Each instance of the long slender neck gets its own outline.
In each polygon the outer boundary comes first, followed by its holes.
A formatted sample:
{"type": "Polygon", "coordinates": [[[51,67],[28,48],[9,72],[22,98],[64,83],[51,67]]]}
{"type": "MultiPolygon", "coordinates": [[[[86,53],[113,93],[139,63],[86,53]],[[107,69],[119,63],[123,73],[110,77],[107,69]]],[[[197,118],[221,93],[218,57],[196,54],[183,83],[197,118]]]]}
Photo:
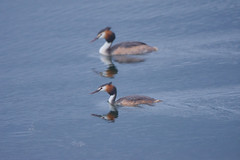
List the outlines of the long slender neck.
{"type": "Polygon", "coordinates": [[[107,40],[101,48],[100,48],[99,52],[104,55],[110,55],[109,50],[110,46],[111,48],[112,42],[107,42],[107,40]]]}
{"type": "Polygon", "coordinates": [[[115,104],[115,100],[117,95],[116,93],[111,95],[110,96],[108,102],[113,105],[115,104]]]}

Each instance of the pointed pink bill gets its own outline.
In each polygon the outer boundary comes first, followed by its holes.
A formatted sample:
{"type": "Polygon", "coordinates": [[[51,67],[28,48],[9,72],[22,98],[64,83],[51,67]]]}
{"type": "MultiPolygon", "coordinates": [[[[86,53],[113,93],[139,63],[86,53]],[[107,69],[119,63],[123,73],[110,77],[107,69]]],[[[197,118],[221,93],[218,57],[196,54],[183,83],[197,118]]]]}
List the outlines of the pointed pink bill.
{"type": "Polygon", "coordinates": [[[100,117],[101,119],[102,115],[95,114],[91,114],[92,116],[99,117],[100,117]]]}
{"type": "Polygon", "coordinates": [[[97,40],[99,38],[97,37],[92,40],[89,42],[93,42],[97,40]]]}
{"type": "Polygon", "coordinates": [[[90,94],[94,94],[100,91],[100,89],[97,89],[97,90],[90,93],[90,94]]]}

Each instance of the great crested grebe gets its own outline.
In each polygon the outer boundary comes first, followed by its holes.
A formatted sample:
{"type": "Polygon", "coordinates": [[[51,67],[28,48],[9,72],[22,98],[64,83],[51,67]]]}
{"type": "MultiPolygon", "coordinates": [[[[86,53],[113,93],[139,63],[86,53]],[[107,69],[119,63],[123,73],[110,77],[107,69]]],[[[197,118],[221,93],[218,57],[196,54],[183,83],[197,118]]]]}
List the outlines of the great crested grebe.
{"type": "Polygon", "coordinates": [[[116,88],[113,84],[112,86],[112,82],[106,84],[104,84],[100,86],[97,90],[91,93],[92,94],[96,93],[100,91],[106,91],[110,96],[108,102],[113,105],[120,106],[137,106],[141,104],[145,104],[152,105],[150,104],[161,102],[161,100],[158,100],[147,96],[143,96],[137,95],[123,97],[119,99],[116,102],[117,90],[116,88]]]}
{"type": "Polygon", "coordinates": [[[111,27],[107,27],[103,29],[97,34],[97,37],[90,42],[93,42],[100,38],[104,38],[106,41],[103,46],[99,49],[100,54],[107,55],[134,55],[148,53],[159,50],[155,47],[152,47],[142,42],[132,41],[134,42],[125,42],[119,43],[113,46],[112,47],[112,43],[115,39],[115,35],[114,32],[110,31],[111,27]]]}

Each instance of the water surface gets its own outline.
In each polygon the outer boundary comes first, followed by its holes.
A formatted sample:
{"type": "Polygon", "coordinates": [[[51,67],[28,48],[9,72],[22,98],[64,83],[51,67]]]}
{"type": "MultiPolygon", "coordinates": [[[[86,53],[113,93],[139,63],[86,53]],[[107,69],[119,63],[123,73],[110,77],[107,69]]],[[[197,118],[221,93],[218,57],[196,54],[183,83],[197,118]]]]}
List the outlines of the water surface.
{"type": "Polygon", "coordinates": [[[141,1],[96,1],[11,1],[2,0],[0,7],[0,104],[0,155],[4,160],[36,159],[161,159],[239,159],[240,137],[240,71],[240,28],[240,3],[232,0],[226,1],[217,0],[196,2],[188,0],[180,1],[173,0],[169,1],[157,0],[141,1]],[[115,71],[112,77],[101,76],[96,73],[108,71],[109,67],[102,61],[98,51],[104,40],[99,40],[94,43],[89,43],[101,29],[107,26],[111,26],[117,37],[116,42],[131,40],[142,41],[158,48],[158,52],[136,57],[142,60],[138,63],[120,63],[116,60],[111,61],[115,67],[115,71]],[[153,106],[144,106],[136,108],[118,108],[118,117],[113,124],[90,114],[106,114],[110,111],[107,103],[108,95],[102,92],[94,95],[88,94],[100,85],[111,81],[118,87],[118,97],[134,94],[147,95],[164,101],[153,106]]]}

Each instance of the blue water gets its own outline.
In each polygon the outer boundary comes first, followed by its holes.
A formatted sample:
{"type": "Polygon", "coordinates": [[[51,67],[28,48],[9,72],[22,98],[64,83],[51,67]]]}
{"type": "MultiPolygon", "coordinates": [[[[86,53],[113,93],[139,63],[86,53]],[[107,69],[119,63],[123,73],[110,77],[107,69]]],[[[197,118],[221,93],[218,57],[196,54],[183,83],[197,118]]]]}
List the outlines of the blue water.
{"type": "Polygon", "coordinates": [[[232,0],[192,1],[188,0],[176,1],[178,0],[120,1],[58,1],[54,0],[48,1],[16,1],[2,0],[0,4],[0,133],[0,158],[5,160],[48,159],[55,160],[68,159],[120,159],[156,159],[173,160],[177,159],[236,160],[240,158],[240,24],[240,2],[232,0]],[[120,63],[116,60],[111,61],[115,66],[115,71],[112,77],[100,76],[100,72],[105,73],[110,67],[102,61],[98,51],[104,40],[99,40],[93,43],[88,42],[94,38],[98,31],[110,25],[117,36],[115,43],[129,40],[142,41],[158,48],[157,52],[142,56],[135,57],[142,60],[138,63],[120,63]],[[94,95],[88,94],[102,84],[111,81],[117,86],[119,97],[135,94],[141,94],[164,100],[154,106],[145,106],[134,108],[119,108],[119,114],[113,123],[90,115],[92,114],[106,114],[110,111],[107,103],[108,95],[102,92],[94,95]]]}

